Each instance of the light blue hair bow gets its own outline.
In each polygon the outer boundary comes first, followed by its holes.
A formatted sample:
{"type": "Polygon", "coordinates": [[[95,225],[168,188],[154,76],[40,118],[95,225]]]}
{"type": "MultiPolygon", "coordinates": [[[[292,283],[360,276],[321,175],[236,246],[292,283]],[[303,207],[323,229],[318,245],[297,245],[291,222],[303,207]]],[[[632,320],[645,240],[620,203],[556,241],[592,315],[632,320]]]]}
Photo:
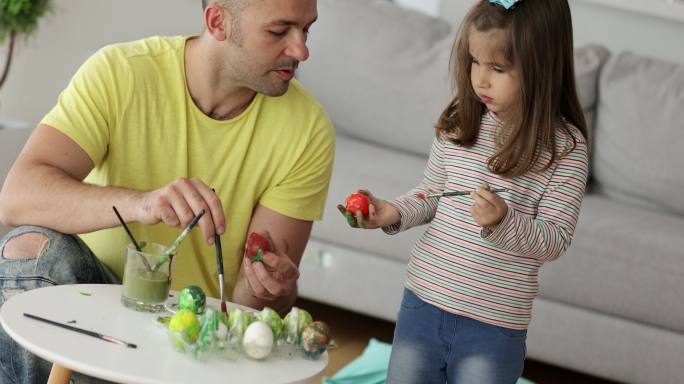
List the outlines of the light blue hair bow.
{"type": "Polygon", "coordinates": [[[515,4],[521,1],[522,0],[489,0],[490,3],[494,4],[498,4],[502,6],[507,10],[512,8],[515,4]]]}

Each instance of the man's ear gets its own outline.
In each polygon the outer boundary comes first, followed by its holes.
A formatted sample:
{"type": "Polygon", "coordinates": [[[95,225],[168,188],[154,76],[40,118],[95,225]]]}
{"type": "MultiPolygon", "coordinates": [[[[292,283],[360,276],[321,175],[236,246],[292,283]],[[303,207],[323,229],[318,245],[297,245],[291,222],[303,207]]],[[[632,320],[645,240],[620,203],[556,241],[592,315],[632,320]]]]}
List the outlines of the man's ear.
{"type": "Polygon", "coordinates": [[[230,23],[231,21],[230,16],[224,8],[218,3],[214,2],[207,6],[204,12],[204,22],[207,33],[215,39],[219,41],[223,41],[229,38],[231,29],[230,23]]]}

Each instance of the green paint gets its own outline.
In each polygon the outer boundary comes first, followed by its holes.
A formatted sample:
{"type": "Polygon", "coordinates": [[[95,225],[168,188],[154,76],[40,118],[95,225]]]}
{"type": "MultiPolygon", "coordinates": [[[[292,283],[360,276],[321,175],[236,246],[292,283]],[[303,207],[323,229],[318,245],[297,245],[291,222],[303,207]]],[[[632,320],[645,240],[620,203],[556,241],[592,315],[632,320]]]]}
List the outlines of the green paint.
{"type": "Polygon", "coordinates": [[[257,256],[256,254],[252,259],[253,262],[262,262],[263,258],[263,251],[260,247],[257,252],[257,256]]]}
{"type": "Polygon", "coordinates": [[[123,281],[122,293],[126,298],[152,304],[165,302],[168,296],[170,280],[168,273],[161,271],[150,271],[145,268],[134,268],[125,270],[123,281]]]}

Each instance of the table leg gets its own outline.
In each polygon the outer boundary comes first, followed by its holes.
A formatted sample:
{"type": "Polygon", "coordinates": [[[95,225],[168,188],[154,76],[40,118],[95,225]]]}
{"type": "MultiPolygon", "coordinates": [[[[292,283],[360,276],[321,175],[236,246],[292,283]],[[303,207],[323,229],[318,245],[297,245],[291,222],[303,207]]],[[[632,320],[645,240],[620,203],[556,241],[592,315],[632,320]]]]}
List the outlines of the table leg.
{"type": "Polygon", "coordinates": [[[71,376],[72,371],[69,369],[61,366],[57,364],[53,363],[53,364],[47,384],[68,384],[71,376]]]}

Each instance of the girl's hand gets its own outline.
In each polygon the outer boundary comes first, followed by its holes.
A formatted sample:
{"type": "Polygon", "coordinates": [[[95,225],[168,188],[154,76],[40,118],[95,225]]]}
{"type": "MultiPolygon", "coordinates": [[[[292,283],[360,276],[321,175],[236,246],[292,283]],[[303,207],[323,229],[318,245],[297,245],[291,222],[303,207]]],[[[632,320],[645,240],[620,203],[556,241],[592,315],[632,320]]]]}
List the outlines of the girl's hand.
{"type": "Polygon", "coordinates": [[[483,227],[493,227],[500,223],[506,214],[508,209],[507,204],[504,199],[495,193],[489,191],[486,186],[481,186],[469,196],[475,201],[471,208],[471,215],[478,224],[483,227]]]}
{"type": "Polygon", "coordinates": [[[370,200],[369,211],[369,216],[365,218],[361,211],[353,212],[348,212],[343,204],[338,204],[337,207],[340,212],[346,219],[349,225],[354,228],[374,229],[388,226],[399,222],[401,217],[397,209],[386,201],[375,197],[367,190],[360,190],[357,192],[368,196],[370,200]]]}

